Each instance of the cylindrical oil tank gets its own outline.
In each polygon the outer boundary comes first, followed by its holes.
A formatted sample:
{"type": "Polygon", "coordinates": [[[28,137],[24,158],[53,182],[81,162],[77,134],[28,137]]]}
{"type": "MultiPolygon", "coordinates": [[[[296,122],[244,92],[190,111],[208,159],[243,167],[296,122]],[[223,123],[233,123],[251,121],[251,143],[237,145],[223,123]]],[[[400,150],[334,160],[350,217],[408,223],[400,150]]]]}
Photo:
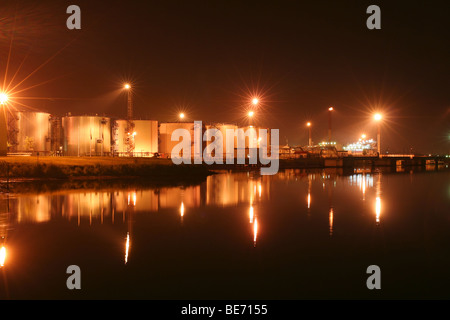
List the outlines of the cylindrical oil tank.
{"type": "MultiPolygon", "coordinates": [[[[225,124],[222,123],[218,124],[214,124],[205,126],[207,130],[210,129],[214,129],[219,130],[222,136],[222,140],[223,142],[222,146],[223,158],[225,159],[229,156],[234,157],[235,152],[235,148],[237,148],[237,136],[234,134],[237,132],[238,126],[233,124],[225,124]],[[232,139],[232,145],[231,149],[227,149],[227,130],[228,130],[232,131],[230,132],[232,139]]],[[[215,140],[211,137],[215,136],[213,134],[213,132],[207,131],[208,132],[207,136],[208,140],[215,140]]],[[[207,147],[212,141],[207,141],[206,143],[207,147]]]]}
{"type": "MultiPolygon", "coordinates": [[[[132,120],[133,127],[132,138],[132,142],[134,146],[133,151],[133,156],[150,157],[158,152],[158,121],[152,120],[132,120]]],[[[115,120],[113,127],[113,137],[114,143],[113,150],[119,155],[126,155],[128,151],[127,140],[128,133],[127,130],[127,120],[115,120]]]]}
{"type": "MultiPolygon", "coordinates": [[[[161,123],[159,127],[159,134],[160,140],[159,151],[164,158],[170,158],[173,148],[179,144],[181,140],[179,141],[173,141],[171,140],[173,132],[178,129],[186,130],[190,133],[191,147],[191,156],[193,159],[196,155],[195,153],[198,152],[197,156],[201,156],[204,148],[206,145],[202,140],[200,146],[202,150],[195,150],[194,138],[194,132],[196,124],[193,122],[171,122],[167,123],[161,123]]],[[[202,125],[199,129],[201,133],[200,139],[202,139],[204,133],[206,129],[206,125],[202,125]]]]}
{"type": "Polygon", "coordinates": [[[20,153],[25,152],[40,153],[43,155],[50,152],[50,132],[51,128],[50,123],[50,114],[42,112],[23,112],[21,111],[14,114],[8,128],[10,132],[14,131],[15,136],[14,141],[9,143],[15,144],[14,151],[20,153]]]}
{"type": "Polygon", "coordinates": [[[99,116],[67,116],[62,118],[62,122],[64,135],[64,155],[71,156],[103,156],[110,155],[111,149],[111,123],[110,118],[99,116]]]}

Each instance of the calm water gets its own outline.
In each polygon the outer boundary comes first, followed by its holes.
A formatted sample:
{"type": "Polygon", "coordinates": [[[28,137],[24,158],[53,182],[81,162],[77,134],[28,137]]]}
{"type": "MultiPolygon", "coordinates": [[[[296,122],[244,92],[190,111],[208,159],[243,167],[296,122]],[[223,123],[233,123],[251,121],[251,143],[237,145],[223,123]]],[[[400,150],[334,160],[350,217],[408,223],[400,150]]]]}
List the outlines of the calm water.
{"type": "Polygon", "coordinates": [[[97,298],[190,299],[278,299],[380,298],[397,299],[420,298],[450,299],[450,170],[444,169],[437,171],[379,173],[361,170],[347,176],[335,170],[316,171],[288,170],[271,177],[250,173],[223,173],[208,177],[207,181],[197,186],[149,189],[91,190],[63,190],[54,192],[0,195],[0,235],[5,237],[6,260],[0,271],[0,298],[22,299],[97,298]],[[81,291],[66,289],[66,267],[77,264],[81,269],[81,291]],[[381,267],[381,290],[368,290],[366,268],[373,264],[381,267]]]}

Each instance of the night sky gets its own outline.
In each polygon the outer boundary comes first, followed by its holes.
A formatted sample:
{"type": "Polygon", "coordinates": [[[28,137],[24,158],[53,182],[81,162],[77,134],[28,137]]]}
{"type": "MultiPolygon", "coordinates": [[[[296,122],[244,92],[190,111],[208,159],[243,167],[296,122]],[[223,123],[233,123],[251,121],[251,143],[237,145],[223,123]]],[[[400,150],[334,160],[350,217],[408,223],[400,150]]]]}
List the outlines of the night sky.
{"type": "Polygon", "coordinates": [[[126,117],[126,94],[122,88],[126,81],[133,85],[135,117],[163,121],[176,121],[178,112],[184,111],[190,121],[247,123],[246,112],[252,97],[256,95],[262,100],[255,121],[262,126],[280,129],[280,144],[307,145],[308,133],[305,125],[308,120],[313,123],[313,141],[318,142],[327,138],[328,106],[333,106],[333,138],[341,144],[356,141],[362,133],[376,139],[376,127],[371,117],[375,111],[383,112],[382,151],[396,152],[441,153],[450,153],[450,2],[446,1],[225,1],[220,0],[198,1],[91,1],[2,1],[0,5],[0,74],[2,81],[7,68],[6,85],[17,86],[12,101],[17,108],[44,111],[57,115],[103,114],[120,117],[126,117]],[[368,30],[366,9],[371,3],[381,7],[381,30],[368,30]],[[68,30],[66,8],[74,3],[81,8],[81,30],[68,30]],[[8,69],[7,64],[10,45],[12,49],[8,69]]]}

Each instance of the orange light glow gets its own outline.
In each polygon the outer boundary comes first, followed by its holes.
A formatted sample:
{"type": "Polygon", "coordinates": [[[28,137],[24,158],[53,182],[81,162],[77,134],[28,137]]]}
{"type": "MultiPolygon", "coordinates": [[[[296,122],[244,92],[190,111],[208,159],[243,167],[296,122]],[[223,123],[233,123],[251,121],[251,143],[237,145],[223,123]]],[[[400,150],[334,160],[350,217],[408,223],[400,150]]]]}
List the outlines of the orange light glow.
{"type": "Polygon", "coordinates": [[[312,194],[308,193],[307,198],[307,208],[310,209],[311,201],[311,195],[312,194]]]}
{"type": "Polygon", "coordinates": [[[333,227],[334,213],[333,208],[330,208],[329,213],[329,231],[330,237],[333,233],[333,227]]]}
{"type": "Polygon", "coordinates": [[[378,113],[374,115],[374,119],[377,121],[380,121],[382,119],[382,115],[378,113]]]}
{"type": "Polygon", "coordinates": [[[179,116],[180,119],[182,119],[186,116],[185,115],[184,113],[180,113],[179,116]]]}
{"type": "Polygon", "coordinates": [[[124,88],[128,90],[129,89],[132,87],[128,84],[125,84],[124,88]]]}
{"type": "Polygon", "coordinates": [[[253,231],[254,235],[254,247],[256,246],[257,234],[258,230],[258,226],[257,219],[256,220],[255,218],[253,231]]]}
{"type": "Polygon", "coordinates": [[[250,206],[249,211],[249,222],[252,223],[253,223],[254,211],[253,206],[250,206]]]}
{"type": "Polygon", "coordinates": [[[180,216],[183,217],[184,215],[185,210],[184,205],[184,204],[182,201],[180,208],[180,216]]]}
{"type": "Polygon", "coordinates": [[[128,231],[127,233],[126,243],[125,248],[126,246],[125,255],[125,264],[127,264],[128,260],[128,256],[130,244],[130,239],[128,231]]]}
{"type": "Polygon", "coordinates": [[[0,249],[0,267],[3,267],[5,263],[6,259],[6,249],[3,245],[0,249]]]}
{"type": "Polygon", "coordinates": [[[376,215],[376,222],[378,223],[380,222],[381,206],[381,199],[380,197],[376,197],[376,203],[375,207],[376,215]]]}
{"type": "Polygon", "coordinates": [[[311,122],[307,122],[308,123],[306,124],[309,128],[311,126],[311,122]]]}
{"type": "Polygon", "coordinates": [[[8,100],[8,95],[6,93],[2,92],[1,94],[0,92],[0,104],[5,104],[8,100]]]}
{"type": "Polygon", "coordinates": [[[328,107],[330,108],[327,110],[332,111],[335,109],[333,107],[328,107]]]}
{"type": "Polygon", "coordinates": [[[253,98],[252,100],[252,104],[255,105],[257,105],[259,103],[259,99],[257,98],[253,98]]]}
{"type": "Polygon", "coordinates": [[[252,111],[251,110],[248,114],[249,117],[253,117],[254,116],[254,112],[252,111]]]}

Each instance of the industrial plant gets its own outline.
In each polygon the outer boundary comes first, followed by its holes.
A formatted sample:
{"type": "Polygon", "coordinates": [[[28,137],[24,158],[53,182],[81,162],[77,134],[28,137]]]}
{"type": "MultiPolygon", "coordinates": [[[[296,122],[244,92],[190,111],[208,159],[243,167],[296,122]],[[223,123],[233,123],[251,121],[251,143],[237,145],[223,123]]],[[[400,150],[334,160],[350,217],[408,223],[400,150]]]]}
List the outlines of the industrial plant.
{"type": "MultiPolygon", "coordinates": [[[[117,119],[102,115],[73,115],[69,113],[61,117],[42,112],[20,111],[12,111],[7,114],[7,147],[8,155],[14,155],[69,156],[89,157],[98,156],[141,157],[157,157],[170,158],[171,151],[180,141],[171,141],[172,133],[178,129],[187,129],[191,134],[191,141],[194,141],[194,122],[160,122],[153,120],[117,119]]],[[[217,129],[223,134],[223,150],[226,151],[226,133],[228,129],[235,130],[239,128],[236,124],[214,124],[202,125],[201,131],[202,135],[208,129],[217,129]]],[[[249,142],[247,138],[245,148],[248,149],[249,142]]],[[[256,136],[255,145],[258,145],[258,136],[256,136]]],[[[243,127],[245,131],[253,126],[243,127]]],[[[211,142],[204,142],[203,148],[211,142]]],[[[234,140],[235,147],[237,139],[235,135],[234,140]]],[[[257,134],[259,129],[255,127],[257,134]]]]}

